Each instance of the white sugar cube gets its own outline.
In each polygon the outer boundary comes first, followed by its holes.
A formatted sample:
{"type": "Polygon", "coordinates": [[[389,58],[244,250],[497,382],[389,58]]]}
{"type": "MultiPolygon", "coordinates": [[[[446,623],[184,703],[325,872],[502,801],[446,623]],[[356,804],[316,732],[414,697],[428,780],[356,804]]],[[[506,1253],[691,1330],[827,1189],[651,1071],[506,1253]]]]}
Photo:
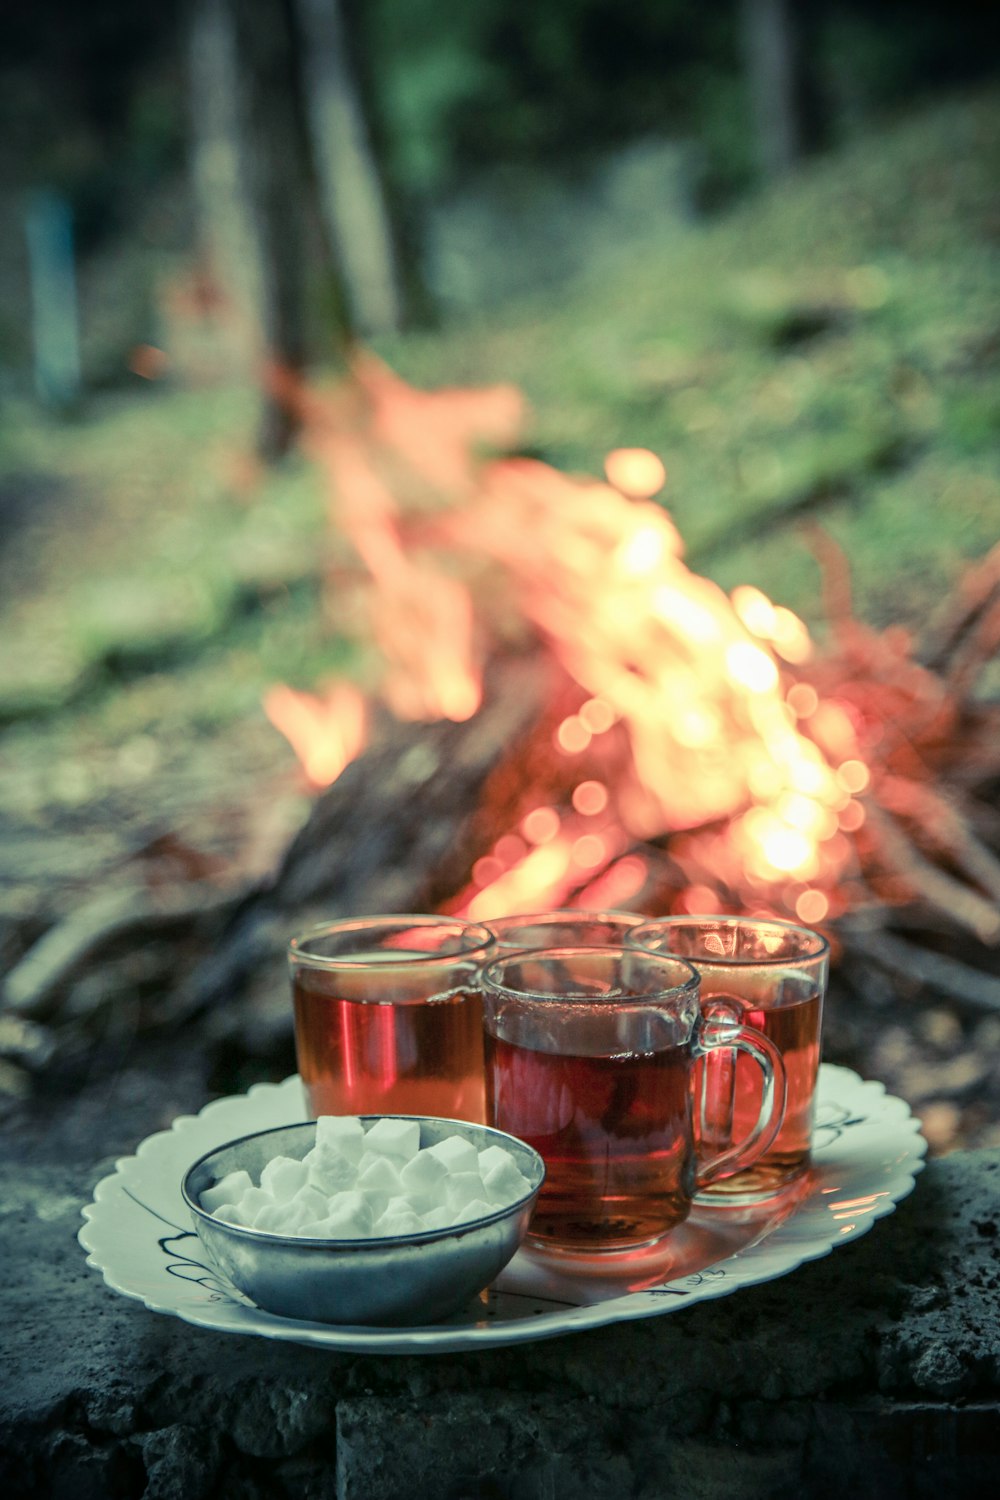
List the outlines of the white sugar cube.
{"type": "Polygon", "coordinates": [[[451,1173],[478,1172],[478,1154],[474,1145],[459,1135],[452,1135],[428,1148],[430,1154],[441,1160],[451,1173]]]}
{"type": "Polygon", "coordinates": [[[410,1198],[419,1213],[441,1203],[448,1171],[446,1165],[428,1150],[422,1150],[402,1167],[399,1173],[400,1182],[405,1193],[410,1198]]]}
{"type": "Polygon", "coordinates": [[[212,1217],[223,1222],[236,1225],[242,1225],[243,1221],[237,1206],[228,1202],[219,1206],[212,1211],[212,1217]]]}
{"type": "Polygon", "coordinates": [[[328,1239],[334,1237],[329,1230],[327,1219],[310,1219],[298,1226],[294,1232],[297,1237],[306,1238],[328,1239]]]}
{"type": "Polygon", "coordinates": [[[253,1186],[252,1180],[245,1170],[237,1170],[228,1174],[200,1195],[200,1206],[207,1212],[213,1215],[217,1208],[225,1204],[237,1204],[247,1189],[253,1186]]]}
{"type": "Polygon", "coordinates": [[[396,1198],[390,1200],[384,1212],[375,1225],[375,1234],[381,1236],[407,1235],[423,1232],[426,1226],[419,1214],[414,1211],[405,1198],[396,1198]]]}
{"type": "Polygon", "coordinates": [[[485,1179],[488,1171],[497,1165],[510,1164],[516,1168],[516,1161],[513,1155],[506,1149],[497,1145],[492,1145],[478,1152],[478,1159],[480,1175],[485,1179]]]}
{"type": "Polygon", "coordinates": [[[366,1151],[373,1152],[407,1161],[416,1156],[420,1148],[420,1121],[387,1117],[379,1120],[366,1132],[364,1145],[366,1151]]]}
{"type": "Polygon", "coordinates": [[[322,1152],[328,1149],[334,1149],[350,1160],[358,1161],[364,1149],[365,1135],[364,1128],[357,1117],[319,1116],[316,1123],[316,1147],[322,1152]]]}
{"type": "Polygon", "coordinates": [[[260,1187],[280,1203],[289,1201],[304,1184],[307,1178],[307,1168],[303,1162],[292,1158],[280,1156],[268,1161],[261,1172],[260,1187]]]}
{"type": "Polygon", "coordinates": [[[424,1212],[422,1216],[424,1228],[428,1230],[444,1228],[450,1226],[454,1217],[453,1212],[448,1206],[440,1206],[424,1212]]]}
{"type": "Polygon", "coordinates": [[[446,1202],[453,1211],[472,1201],[485,1201],[488,1196],[482,1179],[476,1171],[454,1173],[449,1177],[446,1187],[446,1202]]]}
{"type": "Polygon", "coordinates": [[[342,1216],[346,1214],[355,1216],[362,1225],[367,1226],[365,1232],[369,1231],[374,1221],[374,1217],[370,1205],[364,1195],[359,1191],[354,1190],[338,1193],[330,1200],[329,1209],[331,1215],[342,1216]]]}
{"type": "Polygon", "coordinates": [[[499,1162],[489,1168],[483,1176],[483,1183],[486,1190],[485,1196],[496,1206],[511,1204],[529,1192],[531,1183],[521,1174],[513,1159],[505,1152],[506,1162],[499,1162]]]}
{"type": "Polygon", "coordinates": [[[254,1227],[258,1216],[263,1209],[273,1205],[274,1201],[268,1193],[258,1187],[250,1186],[241,1196],[236,1206],[241,1218],[241,1222],[248,1227],[254,1227]]]}
{"type": "Polygon", "coordinates": [[[291,1234],[301,1225],[312,1220],[315,1216],[313,1211],[305,1205],[294,1200],[276,1201],[265,1207],[258,1213],[253,1226],[255,1230],[266,1230],[274,1233],[291,1234]]]}
{"type": "Polygon", "coordinates": [[[329,1206],[329,1196],[308,1182],[297,1191],[290,1203],[308,1211],[308,1220],[321,1219],[326,1217],[329,1206]]]}
{"type": "Polygon", "coordinates": [[[306,1165],[307,1181],[329,1197],[336,1193],[352,1189],[355,1185],[358,1171],[357,1164],[336,1150],[331,1148],[325,1150],[310,1152],[306,1165]]]}
{"type": "Polygon", "coordinates": [[[330,1202],[328,1215],[323,1219],[306,1225],[299,1232],[310,1237],[337,1239],[357,1239],[370,1237],[373,1233],[374,1215],[370,1205],[359,1192],[344,1192],[339,1194],[330,1202]]]}
{"type": "Polygon", "coordinates": [[[380,1215],[384,1210],[390,1198],[401,1195],[402,1189],[397,1164],[384,1157],[373,1157],[360,1173],[357,1180],[357,1189],[370,1203],[376,1215],[380,1215]]]}
{"type": "Polygon", "coordinates": [[[453,1212],[452,1223],[456,1225],[491,1215],[496,1212],[496,1205],[488,1203],[482,1199],[472,1199],[453,1212]]]}

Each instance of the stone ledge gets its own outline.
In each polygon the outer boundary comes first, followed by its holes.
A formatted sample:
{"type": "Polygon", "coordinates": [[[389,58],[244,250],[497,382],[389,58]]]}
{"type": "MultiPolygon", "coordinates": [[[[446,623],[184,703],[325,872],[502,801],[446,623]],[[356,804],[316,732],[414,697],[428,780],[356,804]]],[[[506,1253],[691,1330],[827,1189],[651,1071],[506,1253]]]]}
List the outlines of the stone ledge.
{"type": "Polygon", "coordinates": [[[42,1495],[78,1500],[197,1500],[201,1497],[309,1496],[321,1500],[656,1500],[663,1496],[772,1500],[850,1491],[853,1497],[995,1496],[1000,1468],[1000,1151],[963,1153],[929,1164],[910,1198],[862,1239],[775,1282],[665,1316],[507,1350],[417,1358],[344,1355],[199,1330],[116,1295],[88,1268],[76,1239],[81,1207],[107,1163],[83,1183],[67,1168],[0,1169],[0,1241],[8,1276],[2,1309],[6,1349],[0,1403],[0,1481],[7,1496],[42,1495]]]}

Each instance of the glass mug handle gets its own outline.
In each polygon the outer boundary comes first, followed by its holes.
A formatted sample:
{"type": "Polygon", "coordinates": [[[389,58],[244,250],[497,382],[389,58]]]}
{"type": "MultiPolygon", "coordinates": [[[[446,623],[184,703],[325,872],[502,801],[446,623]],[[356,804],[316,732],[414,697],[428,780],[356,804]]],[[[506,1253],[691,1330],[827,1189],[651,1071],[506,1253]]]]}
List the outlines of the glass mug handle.
{"type": "Polygon", "coordinates": [[[751,1166],[773,1145],[783,1122],[787,1091],[786,1073],[780,1052],[764,1034],[750,1026],[717,1016],[702,1017],[694,1039],[694,1055],[705,1057],[720,1049],[734,1049],[746,1052],[760,1067],[763,1075],[763,1086],[760,1112],[753,1128],[744,1140],[725,1149],[706,1163],[698,1165],[697,1184],[699,1189],[751,1166]]]}

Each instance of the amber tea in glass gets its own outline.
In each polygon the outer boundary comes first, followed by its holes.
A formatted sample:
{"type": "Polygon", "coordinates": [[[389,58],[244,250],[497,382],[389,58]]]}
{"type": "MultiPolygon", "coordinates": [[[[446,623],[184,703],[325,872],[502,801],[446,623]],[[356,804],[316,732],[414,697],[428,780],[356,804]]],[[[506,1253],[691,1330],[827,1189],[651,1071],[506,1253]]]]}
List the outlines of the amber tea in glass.
{"type": "Polygon", "coordinates": [[[751,1163],[773,1138],[780,1123],[783,1092],[781,1061],[771,1044],[747,1026],[728,1019],[705,1024],[699,1010],[697,973],[684,961],[615,946],[510,952],[487,964],[482,975],[486,1054],[487,1122],[528,1142],[544,1157],[547,1173],[528,1232],[533,1243],[562,1252],[613,1252],[655,1242],[686,1218],[697,1185],[751,1163]],[[742,1141],[696,1169],[692,1112],[694,1067],[698,1058],[720,1045],[748,1052],[762,1072],[761,1104],[742,1141]]]}
{"type": "Polygon", "coordinates": [[[484,1094],[482,1008],[475,980],[480,966],[492,951],[493,937],[481,926],[433,916],[401,916],[349,919],[315,928],[291,941],[290,954],[298,1064],[311,1114],[424,1114],[483,1123],[484,1094]]]}
{"type": "MultiPolygon", "coordinates": [[[[683,956],[700,973],[702,1007],[706,1015],[740,1019],[766,1035],[782,1055],[787,1079],[785,1118],[774,1144],[753,1167],[705,1188],[705,1201],[740,1203],[767,1197],[792,1183],[808,1169],[815,1098],[820,1059],[823,1004],[827,981],[829,946],[819,933],[775,920],[708,916],[657,919],[630,930],[625,942],[651,952],[683,956]]],[[[718,1051],[704,1063],[700,1092],[699,1142],[712,1151],[741,1136],[760,1109],[760,1085],[756,1070],[743,1058],[718,1051]]]]}

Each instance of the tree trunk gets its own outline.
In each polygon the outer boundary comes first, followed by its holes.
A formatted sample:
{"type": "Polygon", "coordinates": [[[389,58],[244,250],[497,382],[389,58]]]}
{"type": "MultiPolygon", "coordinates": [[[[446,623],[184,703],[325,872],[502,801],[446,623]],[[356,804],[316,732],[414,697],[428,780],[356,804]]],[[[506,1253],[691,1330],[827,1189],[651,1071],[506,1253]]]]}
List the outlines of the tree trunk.
{"type": "Polygon", "coordinates": [[[803,52],[794,3],[790,0],[742,0],[743,39],[759,164],[766,177],[777,178],[792,170],[805,152],[805,127],[803,101],[803,52]]]}
{"type": "Polygon", "coordinates": [[[235,358],[242,364],[259,360],[263,354],[263,322],[261,314],[264,279],[263,252],[249,198],[245,111],[241,89],[238,29],[234,0],[197,0],[192,7],[189,38],[189,89],[192,135],[190,160],[199,252],[203,273],[210,285],[213,299],[225,302],[227,330],[232,332],[235,358]]]}
{"type": "MultiPolygon", "coordinates": [[[[246,143],[249,200],[264,270],[260,308],[265,358],[297,373],[304,367],[306,348],[302,250],[307,188],[304,163],[305,151],[295,105],[295,68],[290,17],[283,0],[236,0],[240,29],[240,56],[244,74],[247,106],[246,143]]],[[[258,431],[258,448],[263,457],[277,457],[288,448],[297,423],[290,403],[273,395],[266,382],[258,431]]]]}
{"type": "MultiPolygon", "coordinates": [[[[303,363],[305,342],[301,260],[303,183],[303,146],[296,122],[291,32],[283,0],[197,0],[192,13],[190,67],[193,134],[192,170],[201,244],[211,280],[227,301],[238,324],[237,355],[244,366],[261,372],[271,360],[296,371],[303,363]]],[[[287,405],[274,397],[263,374],[257,446],[263,457],[276,457],[289,445],[293,420],[287,405]]]]}
{"type": "Polygon", "coordinates": [[[364,336],[396,331],[403,321],[402,282],[386,193],[367,123],[360,82],[351,58],[341,0],[293,0],[301,38],[301,68],[306,114],[322,214],[332,252],[339,263],[351,332],[364,336]]]}

